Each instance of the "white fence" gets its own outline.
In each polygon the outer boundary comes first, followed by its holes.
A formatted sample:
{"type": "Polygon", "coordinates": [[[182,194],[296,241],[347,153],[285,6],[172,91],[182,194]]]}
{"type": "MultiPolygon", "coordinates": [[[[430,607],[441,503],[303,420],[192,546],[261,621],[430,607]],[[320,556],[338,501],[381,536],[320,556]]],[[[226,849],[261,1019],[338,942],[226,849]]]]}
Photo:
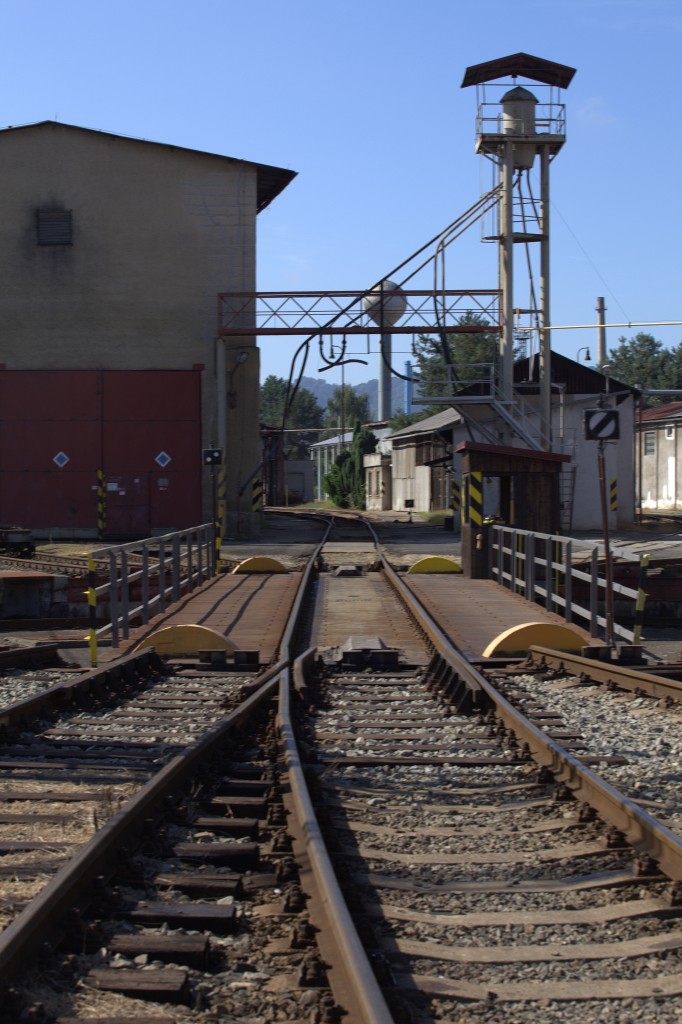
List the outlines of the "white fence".
{"type": "Polygon", "coordinates": [[[94,589],[97,608],[103,603],[108,604],[109,623],[96,629],[97,637],[111,636],[112,647],[118,647],[121,639],[128,639],[132,619],[145,625],[152,616],[163,612],[168,604],[178,601],[183,594],[191,592],[216,573],[215,532],[214,523],[208,523],[186,530],[93,551],[91,555],[92,562],[107,560],[109,568],[109,580],[94,589]]]}
{"type": "MultiPolygon", "coordinates": [[[[535,533],[503,526],[491,526],[490,531],[490,564],[492,577],[501,585],[550,611],[559,614],[569,623],[574,622],[586,629],[594,639],[606,633],[607,621],[605,611],[608,606],[605,564],[607,551],[602,544],[578,545],[572,538],[535,533]],[[574,596],[579,591],[579,600],[574,596]]],[[[612,582],[612,596],[618,598],[620,606],[632,602],[632,617],[635,622],[639,589],[612,582]]],[[[613,633],[630,643],[634,640],[634,632],[613,621],[613,633]]],[[[611,545],[611,557],[639,563],[642,578],[641,558],[619,549],[616,553],[611,545]]]]}

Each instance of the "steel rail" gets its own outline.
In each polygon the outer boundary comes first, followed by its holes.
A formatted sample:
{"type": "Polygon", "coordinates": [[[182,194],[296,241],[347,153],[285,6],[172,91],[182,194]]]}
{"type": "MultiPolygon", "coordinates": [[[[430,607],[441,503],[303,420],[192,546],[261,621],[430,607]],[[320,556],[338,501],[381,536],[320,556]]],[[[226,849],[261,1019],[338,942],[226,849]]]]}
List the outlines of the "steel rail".
{"type": "MultiPolygon", "coordinates": [[[[329,964],[331,975],[329,979],[336,1002],[342,1007],[345,1016],[356,1024],[395,1024],[349,912],[330,859],[308,789],[292,722],[290,701],[291,677],[288,667],[281,676],[278,723],[288,780],[291,807],[294,812],[295,826],[302,848],[297,860],[303,886],[313,890],[310,912],[313,923],[319,930],[318,941],[322,955],[329,964]]],[[[309,653],[300,657],[294,664],[294,677],[301,675],[309,653]]]]}
{"type": "MultiPolygon", "coordinates": [[[[546,735],[508,701],[446,639],[438,641],[446,645],[445,658],[461,678],[472,681],[481,695],[494,707],[497,715],[519,742],[526,745],[530,757],[538,764],[549,769],[557,780],[565,784],[576,798],[591,805],[605,821],[617,829],[634,849],[656,861],[664,874],[676,881],[682,879],[682,839],[631,800],[619,792],[560,745],[546,735]]],[[[409,590],[382,554],[381,559],[384,570],[398,593],[403,596],[416,619],[427,628],[428,635],[443,638],[443,634],[415,596],[409,590]]]]}
{"type": "Polygon", "coordinates": [[[377,535],[371,525],[367,523],[368,528],[374,539],[382,568],[386,578],[403,602],[409,613],[423,631],[428,640],[443,660],[464,683],[469,691],[473,704],[481,704],[483,697],[482,678],[472,665],[457,652],[446,635],[390,564],[382,551],[377,535]]]}
{"type": "MultiPolygon", "coordinates": [[[[394,1024],[393,1020],[347,907],[329,856],[315,812],[306,781],[291,714],[291,697],[292,675],[290,667],[293,638],[301,619],[314,567],[333,526],[331,519],[322,540],[308,560],[285,633],[281,651],[287,663],[280,678],[277,724],[289,787],[283,794],[293,813],[289,826],[297,840],[297,858],[302,884],[311,891],[311,918],[319,930],[318,943],[330,969],[330,984],[336,1000],[353,1024],[394,1024]]],[[[293,685],[298,688],[303,681],[304,669],[314,652],[308,651],[295,660],[293,670],[293,685]]]]}
{"type": "Polygon", "coordinates": [[[50,667],[56,670],[63,666],[59,656],[59,644],[55,642],[47,642],[25,647],[17,647],[0,650],[0,669],[13,668],[39,665],[43,667],[50,667]]]}
{"type": "Polygon", "coordinates": [[[258,688],[237,708],[207,731],[167,764],[124,805],[53,877],[42,890],[0,935],[0,977],[5,981],[22,967],[68,911],[82,903],[87,888],[97,876],[109,871],[118,851],[159,809],[160,803],[182,784],[200,761],[213,755],[230,734],[248,718],[256,708],[276,693],[280,674],[285,666],[280,662],[263,672],[258,688]]]}
{"type": "MultiPolygon", "coordinates": [[[[570,675],[584,675],[597,682],[633,692],[640,692],[653,698],[666,699],[682,702],[682,683],[673,679],[667,679],[654,672],[648,672],[646,668],[640,669],[629,667],[612,662],[603,662],[590,658],[586,658],[570,652],[561,652],[539,646],[531,646],[530,651],[535,661],[536,656],[539,660],[535,667],[549,666],[570,675]]],[[[523,672],[523,662],[517,670],[523,672]]],[[[682,672],[682,665],[677,669],[682,672]]]]}
{"type": "Polygon", "coordinates": [[[91,693],[101,694],[102,690],[108,687],[114,688],[117,682],[126,682],[132,677],[147,676],[161,665],[161,660],[151,647],[135,652],[109,664],[83,673],[70,680],[58,683],[42,691],[0,709],[0,730],[17,725],[41,712],[46,712],[65,705],[91,693]]]}
{"type": "MultiPolygon", "coordinates": [[[[211,756],[232,732],[246,720],[253,710],[275,695],[280,687],[280,678],[288,667],[286,661],[281,660],[264,671],[251,685],[251,692],[241,705],[213,726],[166,765],[135,794],[51,879],[41,891],[0,935],[0,977],[5,982],[21,969],[43,941],[56,929],[66,913],[83,902],[89,887],[96,877],[110,870],[117,852],[158,810],[159,804],[185,780],[201,760],[211,756]]],[[[108,681],[126,678],[158,666],[161,662],[152,648],[120,658],[116,663],[86,673],[67,683],[62,683],[0,711],[0,726],[16,725],[37,712],[60,706],[79,695],[100,690],[108,681]]],[[[301,615],[307,585],[322,542],[311,559],[298,589],[282,645],[287,651],[291,645],[294,630],[301,615]]]]}

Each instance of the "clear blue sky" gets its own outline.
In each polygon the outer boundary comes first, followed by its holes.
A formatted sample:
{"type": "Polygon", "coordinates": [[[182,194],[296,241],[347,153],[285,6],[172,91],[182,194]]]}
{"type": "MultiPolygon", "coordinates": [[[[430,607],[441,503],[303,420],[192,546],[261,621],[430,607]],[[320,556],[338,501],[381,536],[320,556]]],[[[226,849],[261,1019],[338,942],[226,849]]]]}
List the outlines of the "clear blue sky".
{"type": "MultiPolygon", "coordinates": [[[[127,0],[106,4],[93,0],[0,0],[3,58],[0,68],[0,126],[50,119],[295,169],[299,176],[259,218],[258,286],[261,290],[364,289],[384,275],[475,201],[485,184],[474,148],[476,90],[459,88],[465,67],[521,51],[577,68],[577,75],[563,95],[567,109],[567,143],[552,165],[552,319],[555,324],[593,323],[597,295],[605,295],[608,322],[682,320],[680,285],[680,236],[682,4],[677,0],[397,0],[185,0],[127,0]]],[[[448,287],[495,288],[497,255],[474,228],[449,251],[448,287]]],[[[294,342],[268,339],[263,346],[263,371],[287,377],[294,342]]],[[[554,348],[574,358],[581,345],[597,346],[593,331],[555,333],[554,348]]],[[[668,346],[682,340],[682,327],[649,329],[668,346]]],[[[369,367],[346,372],[347,382],[379,375],[374,356],[369,367]]],[[[608,330],[607,346],[638,332],[636,327],[608,330]]],[[[305,371],[316,376],[316,360],[305,371]]]]}

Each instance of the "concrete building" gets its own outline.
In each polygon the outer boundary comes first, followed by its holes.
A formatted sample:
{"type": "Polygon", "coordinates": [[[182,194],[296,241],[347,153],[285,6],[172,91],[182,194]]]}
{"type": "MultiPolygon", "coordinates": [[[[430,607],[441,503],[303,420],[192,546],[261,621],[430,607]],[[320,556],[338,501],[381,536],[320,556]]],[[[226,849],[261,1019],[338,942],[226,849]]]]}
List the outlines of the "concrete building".
{"type": "Polygon", "coordinates": [[[682,402],[678,401],[643,410],[639,413],[637,428],[637,488],[641,511],[679,511],[682,507],[682,402]]]}
{"type": "MultiPolygon", "coordinates": [[[[599,441],[586,437],[585,416],[603,405],[609,416],[615,413],[619,428],[617,437],[604,443],[610,526],[624,528],[632,524],[635,514],[635,415],[638,399],[638,391],[554,352],[552,359],[553,374],[551,415],[553,443],[552,452],[567,458],[559,476],[560,532],[600,529],[602,521],[597,455],[599,441]]],[[[461,459],[456,450],[465,442],[482,439],[476,437],[476,430],[495,430],[496,421],[483,402],[476,408],[473,388],[469,390],[472,412],[479,418],[466,422],[461,412],[449,407],[434,415],[393,433],[390,439],[392,446],[391,488],[393,510],[403,510],[410,499],[416,512],[449,508],[452,500],[452,484],[460,493],[462,482],[461,459]]],[[[524,394],[528,413],[539,400],[539,388],[533,377],[533,366],[525,359],[515,363],[515,388],[524,394]]],[[[491,472],[482,479],[484,515],[500,513],[501,499],[499,477],[491,472]]],[[[519,442],[509,450],[525,451],[519,442]]],[[[494,438],[483,436],[483,441],[494,442],[494,438]]]]}
{"type": "Polygon", "coordinates": [[[294,171],[48,121],[0,131],[0,323],[0,522],[15,522],[55,536],[90,536],[98,533],[98,498],[106,494],[106,536],[142,536],[189,526],[212,519],[216,472],[224,473],[226,534],[249,537],[259,520],[239,494],[260,463],[258,410],[259,356],[253,337],[216,342],[216,305],[219,291],[255,291],[256,216],[291,182],[294,171]],[[203,463],[202,450],[223,449],[223,469],[203,463]]]}
{"type": "Polygon", "coordinates": [[[451,482],[455,474],[453,454],[453,442],[462,430],[461,416],[450,407],[419,422],[394,432],[391,437],[392,445],[391,495],[393,509],[400,510],[411,507],[416,511],[427,511],[444,509],[449,506],[451,498],[451,482]],[[414,505],[406,505],[410,500],[414,505]]]}
{"type": "MultiPolygon", "coordinates": [[[[353,431],[351,430],[324,439],[309,446],[309,455],[315,466],[315,496],[317,500],[323,500],[328,497],[324,485],[324,478],[330,471],[340,453],[351,446],[353,439],[353,431]]],[[[377,453],[383,453],[390,452],[390,443],[387,448],[387,438],[391,436],[391,432],[384,422],[370,423],[364,425],[377,437],[377,453]]],[[[381,483],[377,481],[379,490],[374,493],[375,481],[374,475],[371,481],[365,481],[371,485],[373,498],[381,492],[381,483]]],[[[380,466],[379,462],[371,462],[372,466],[380,466]]],[[[385,483],[384,485],[384,501],[386,500],[385,483]]],[[[384,507],[390,508],[390,504],[384,507]]]]}
{"type": "Polygon", "coordinates": [[[365,473],[366,511],[387,511],[392,509],[392,494],[391,455],[380,452],[376,452],[363,456],[363,462],[365,473]]]}

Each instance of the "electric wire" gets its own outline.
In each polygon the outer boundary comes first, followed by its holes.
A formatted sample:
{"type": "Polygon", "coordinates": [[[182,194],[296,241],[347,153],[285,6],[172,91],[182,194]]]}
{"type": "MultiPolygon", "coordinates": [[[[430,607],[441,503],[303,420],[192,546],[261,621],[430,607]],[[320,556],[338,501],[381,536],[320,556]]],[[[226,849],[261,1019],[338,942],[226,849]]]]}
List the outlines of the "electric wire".
{"type": "MultiPolygon", "coordinates": [[[[438,251],[450,245],[466,230],[488,212],[498,201],[502,185],[498,184],[480,197],[472,206],[375,283],[331,317],[322,328],[305,338],[297,348],[292,358],[283,406],[281,431],[285,431],[287,419],[291,412],[295,398],[299,390],[313,339],[322,337],[325,328],[330,328],[343,316],[347,314],[360,301],[360,312],[350,319],[350,325],[359,321],[364,314],[361,300],[383,288],[384,281],[391,280],[412,262],[436,244],[436,252],[431,254],[400,281],[396,285],[401,288],[432,261],[436,259],[438,251]],[[303,352],[300,370],[296,373],[296,363],[303,352]]],[[[388,362],[380,342],[381,357],[393,376],[403,380],[411,379],[397,370],[388,362]]],[[[339,357],[333,361],[325,360],[325,371],[348,361],[339,357]]]]}

